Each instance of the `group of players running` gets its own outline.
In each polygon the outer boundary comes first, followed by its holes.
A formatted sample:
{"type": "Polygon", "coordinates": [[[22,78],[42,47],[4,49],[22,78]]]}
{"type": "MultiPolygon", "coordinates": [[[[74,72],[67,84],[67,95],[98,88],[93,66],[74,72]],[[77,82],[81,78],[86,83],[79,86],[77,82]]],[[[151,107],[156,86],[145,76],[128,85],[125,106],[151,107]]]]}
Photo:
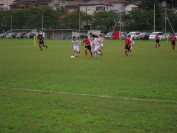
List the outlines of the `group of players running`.
{"type": "MultiPolygon", "coordinates": [[[[91,55],[91,57],[94,57],[94,59],[97,59],[97,54],[101,55],[102,56],[103,52],[102,54],[101,47],[103,50],[104,43],[104,39],[102,35],[100,34],[99,36],[91,33],[90,32],[89,36],[85,36],[84,40],[82,41],[78,41],[76,37],[74,35],[72,42],[72,48],[74,51],[75,58],[76,57],[78,57],[78,53],[80,53],[79,46],[81,43],[85,45],[85,57],[88,57],[88,52],[86,51],[89,51],[91,55]]],[[[125,53],[126,57],[129,57],[133,48],[134,45],[134,41],[132,40],[130,35],[126,36],[125,37],[125,53]]],[[[37,36],[39,43],[39,47],[42,51],[43,50],[42,47],[44,47],[48,48],[48,46],[46,45],[44,45],[44,37],[38,30],[37,36]]],[[[175,33],[172,33],[170,39],[170,40],[172,47],[173,51],[175,48],[175,44],[176,38],[174,34],[175,33]]],[[[159,47],[160,47],[160,38],[157,33],[155,37],[156,44],[156,48],[159,47]]]]}
{"type": "Polygon", "coordinates": [[[88,52],[86,51],[89,51],[91,55],[91,57],[94,57],[94,59],[97,59],[97,54],[101,55],[102,57],[103,52],[102,54],[101,47],[103,50],[104,43],[104,39],[100,33],[99,37],[98,35],[95,35],[91,33],[90,32],[89,36],[85,36],[83,41],[78,41],[74,35],[72,43],[72,48],[74,51],[75,58],[76,57],[78,57],[78,53],[80,53],[79,47],[79,43],[80,45],[82,42],[82,46],[84,43],[85,47],[85,57],[88,57],[88,52]]]}
{"type": "MultiPolygon", "coordinates": [[[[134,41],[132,40],[130,35],[126,36],[125,37],[125,51],[126,57],[130,56],[130,54],[134,45],[134,41]]],[[[174,34],[175,33],[172,33],[170,39],[170,40],[172,47],[173,51],[175,48],[175,44],[176,38],[174,34]]],[[[159,47],[160,47],[160,36],[159,38],[158,34],[156,34],[155,39],[156,44],[156,48],[159,47]]]]}
{"type": "MultiPolygon", "coordinates": [[[[171,44],[172,46],[173,51],[175,48],[176,37],[174,33],[172,33],[170,39],[171,44]]],[[[156,34],[155,38],[156,44],[156,48],[159,47],[160,47],[160,38],[158,34],[156,34]]]]}

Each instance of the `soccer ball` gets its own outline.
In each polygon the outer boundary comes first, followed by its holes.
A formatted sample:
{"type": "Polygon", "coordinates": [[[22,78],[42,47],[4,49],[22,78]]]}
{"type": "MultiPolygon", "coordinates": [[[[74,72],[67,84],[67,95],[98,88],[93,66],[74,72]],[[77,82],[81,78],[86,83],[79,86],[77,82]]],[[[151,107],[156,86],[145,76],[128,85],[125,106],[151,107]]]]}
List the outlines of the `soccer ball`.
{"type": "Polygon", "coordinates": [[[74,56],[69,57],[72,59],[73,59],[76,57],[74,56]]]}

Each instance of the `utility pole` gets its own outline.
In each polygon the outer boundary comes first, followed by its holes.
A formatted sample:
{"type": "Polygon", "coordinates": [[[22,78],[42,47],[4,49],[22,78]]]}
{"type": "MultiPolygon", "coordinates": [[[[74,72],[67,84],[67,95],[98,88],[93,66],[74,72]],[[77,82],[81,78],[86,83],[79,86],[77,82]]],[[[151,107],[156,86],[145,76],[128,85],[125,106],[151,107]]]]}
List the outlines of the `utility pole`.
{"type": "Polygon", "coordinates": [[[43,13],[42,15],[42,33],[43,31],[43,13]]]}
{"type": "Polygon", "coordinates": [[[80,37],[80,22],[81,24],[80,19],[80,7],[78,7],[79,9],[79,39],[80,37]]]}
{"type": "Polygon", "coordinates": [[[11,16],[11,37],[12,35],[12,14],[11,16]]]}
{"type": "Polygon", "coordinates": [[[155,2],[154,4],[154,33],[155,31],[155,2]]]}

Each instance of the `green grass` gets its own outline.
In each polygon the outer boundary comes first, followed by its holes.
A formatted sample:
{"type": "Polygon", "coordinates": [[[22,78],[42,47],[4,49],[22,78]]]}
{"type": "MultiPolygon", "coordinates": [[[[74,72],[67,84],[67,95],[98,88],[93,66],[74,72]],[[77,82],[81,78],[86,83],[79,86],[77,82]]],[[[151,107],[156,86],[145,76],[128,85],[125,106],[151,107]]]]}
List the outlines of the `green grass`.
{"type": "Polygon", "coordinates": [[[1,97],[0,116],[0,132],[5,133],[9,133],[13,132],[20,133],[34,132],[38,133],[59,132],[71,132],[75,133],[82,132],[96,133],[139,132],[152,132],[156,133],[169,132],[177,132],[177,74],[177,51],[171,49],[170,42],[161,41],[161,48],[155,48],[155,41],[135,41],[135,45],[130,57],[125,57],[124,50],[124,40],[106,40],[103,52],[103,57],[99,56],[96,60],[90,57],[84,57],[84,46],[80,46],[81,52],[78,57],[71,61],[70,57],[73,53],[71,46],[71,40],[44,40],[49,48],[40,51],[38,47],[33,45],[33,40],[17,39],[0,39],[0,93],[1,97]]]}

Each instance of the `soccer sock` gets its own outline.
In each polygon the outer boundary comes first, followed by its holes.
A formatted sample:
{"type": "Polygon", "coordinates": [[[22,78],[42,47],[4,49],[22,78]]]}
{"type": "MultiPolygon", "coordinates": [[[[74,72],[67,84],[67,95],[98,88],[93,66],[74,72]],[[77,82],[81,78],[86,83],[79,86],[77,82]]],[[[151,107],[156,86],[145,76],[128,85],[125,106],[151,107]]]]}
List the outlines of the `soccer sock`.
{"type": "Polygon", "coordinates": [[[174,44],[172,47],[173,51],[175,48],[174,44]]]}
{"type": "Polygon", "coordinates": [[[91,57],[92,55],[92,51],[90,51],[91,57]]]}
{"type": "Polygon", "coordinates": [[[42,47],[40,46],[39,47],[42,51],[42,47]]]}
{"type": "Polygon", "coordinates": [[[96,58],[96,53],[94,53],[94,57],[96,58]]]}
{"type": "Polygon", "coordinates": [[[128,53],[125,49],[125,53],[127,57],[128,55],[128,53]]]}
{"type": "Polygon", "coordinates": [[[87,50],[85,50],[85,54],[87,55],[87,50]]]}

